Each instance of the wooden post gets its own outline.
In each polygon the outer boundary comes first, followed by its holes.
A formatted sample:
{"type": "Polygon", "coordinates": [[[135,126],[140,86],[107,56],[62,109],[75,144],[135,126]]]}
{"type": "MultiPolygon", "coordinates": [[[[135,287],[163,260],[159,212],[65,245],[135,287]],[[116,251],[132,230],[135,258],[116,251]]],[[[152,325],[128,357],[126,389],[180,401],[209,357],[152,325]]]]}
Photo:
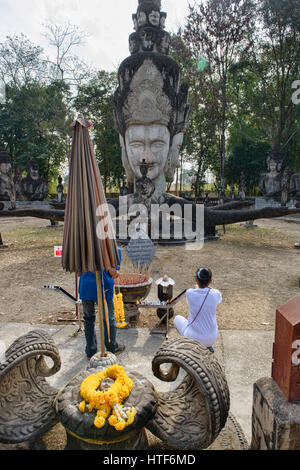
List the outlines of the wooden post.
{"type": "MultiPolygon", "coordinates": [[[[75,273],[75,295],[77,302],[78,300],[78,277],[79,277],[77,273],[75,273]]],[[[77,303],[76,306],[76,319],[79,319],[79,308],[77,303]]]]}
{"type": "Polygon", "coordinates": [[[100,340],[100,345],[101,357],[105,357],[106,356],[106,352],[104,334],[104,329],[103,318],[104,320],[103,302],[104,300],[102,296],[102,291],[101,287],[100,274],[98,270],[96,273],[97,290],[98,304],[99,320],[100,340]]]}
{"type": "Polygon", "coordinates": [[[300,400],[300,295],[297,295],[286,303],[277,309],[276,316],[275,339],[273,351],[272,377],[284,393],[288,401],[293,402],[300,400]]]}

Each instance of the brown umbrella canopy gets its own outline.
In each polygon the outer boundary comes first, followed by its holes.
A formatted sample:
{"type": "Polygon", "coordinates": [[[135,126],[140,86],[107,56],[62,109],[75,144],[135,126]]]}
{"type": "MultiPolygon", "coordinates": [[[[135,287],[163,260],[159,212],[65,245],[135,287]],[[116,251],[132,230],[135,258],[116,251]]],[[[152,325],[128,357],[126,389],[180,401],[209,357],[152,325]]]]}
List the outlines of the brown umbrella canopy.
{"type": "Polygon", "coordinates": [[[70,166],[68,190],[68,195],[66,204],[62,262],[63,267],[67,272],[81,273],[102,271],[114,268],[119,264],[119,259],[116,241],[110,214],[104,207],[107,203],[101,178],[88,130],[91,124],[79,115],[72,127],[74,128],[70,166]]]}

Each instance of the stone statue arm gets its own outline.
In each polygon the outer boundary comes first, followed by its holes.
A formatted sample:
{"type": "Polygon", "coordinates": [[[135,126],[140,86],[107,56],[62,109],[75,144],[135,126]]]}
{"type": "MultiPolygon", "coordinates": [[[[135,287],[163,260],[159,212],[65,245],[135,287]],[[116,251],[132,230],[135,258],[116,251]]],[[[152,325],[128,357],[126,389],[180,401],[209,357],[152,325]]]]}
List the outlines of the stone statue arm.
{"type": "MultiPolygon", "coordinates": [[[[209,209],[204,207],[204,225],[208,227],[231,224],[252,220],[257,220],[263,218],[268,218],[281,217],[287,215],[300,213],[300,209],[290,209],[286,207],[267,207],[262,209],[228,210],[222,209],[223,206],[209,209]]],[[[51,219],[55,221],[64,221],[64,210],[51,210],[33,209],[19,209],[11,211],[5,210],[0,211],[0,218],[7,217],[34,217],[49,220],[51,219]]],[[[196,205],[182,198],[170,195],[167,195],[166,200],[170,205],[178,203],[183,206],[190,203],[193,207],[192,212],[193,221],[196,221],[196,205]]],[[[119,198],[109,199],[106,201],[115,208],[117,217],[119,214],[119,198]]],[[[243,201],[247,206],[247,201],[243,201]]]]}

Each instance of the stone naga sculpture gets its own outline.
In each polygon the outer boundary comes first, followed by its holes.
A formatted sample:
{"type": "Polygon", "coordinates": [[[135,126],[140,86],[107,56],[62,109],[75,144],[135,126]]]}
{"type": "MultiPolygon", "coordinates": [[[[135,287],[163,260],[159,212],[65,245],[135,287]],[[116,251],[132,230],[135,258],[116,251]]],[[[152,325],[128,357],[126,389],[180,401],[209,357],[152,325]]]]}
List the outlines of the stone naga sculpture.
{"type": "Polygon", "coordinates": [[[27,442],[30,447],[34,447],[36,441],[38,442],[41,435],[47,432],[57,421],[53,402],[58,391],[49,385],[46,379],[60,370],[61,364],[58,349],[50,337],[42,331],[32,331],[18,339],[6,350],[5,359],[0,365],[0,442],[10,444],[27,442]],[[50,369],[44,360],[45,355],[53,360],[53,365],[50,369]]]}
{"type": "MultiPolygon", "coordinates": [[[[154,357],[152,364],[154,375],[164,381],[175,381],[181,367],[186,373],[176,389],[167,393],[158,393],[150,381],[136,371],[128,373],[134,383],[133,390],[124,404],[128,406],[135,406],[138,411],[135,422],[129,427],[119,433],[108,424],[100,429],[95,428],[90,413],[81,413],[78,408],[80,401],[80,386],[84,378],[116,362],[116,357],[109,356],[107,363],[99,365],[91,359],[90,366],[81,371],[64,387],[59,391],[49,386],[45,378],[55,374],[61,367],[59,353],[52,339],[41,331],[33,331],[16,340],[7,350],[5,360],[0,366],[0,442],[7,443],[34,442],[39,438],[59,420],[65,427],[68,437],[67,449],[148,449],[146,428],[164,442],[179,449],[203,449],[209,447],[222,431],[228,419],[230,402],[228,387],[224,372],[212,353],[198,342],[190,339],[180,337],[170,341],[165,341],[154,357]],[[51,369],[45,364],[44,355],[53,359],[53,365],[51,369]],[[165,374],[160,368],[161,364],[171,364],[171,369],[165,374]]],[[[246,448],[241,441],[238,448],[246,448]]]]}

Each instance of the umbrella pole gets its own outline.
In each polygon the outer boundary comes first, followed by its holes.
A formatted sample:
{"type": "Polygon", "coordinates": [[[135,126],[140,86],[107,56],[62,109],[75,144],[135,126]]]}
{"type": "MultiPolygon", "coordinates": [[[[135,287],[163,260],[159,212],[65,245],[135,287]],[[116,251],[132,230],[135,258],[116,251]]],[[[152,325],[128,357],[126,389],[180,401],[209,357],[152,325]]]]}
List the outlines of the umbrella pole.
{"type": "Polygon", "coordinates": [[[98,302],[99,321],[100,337],[100,343],[101,357],[105,357],[106,353],[105,345],[104,332],[104,326],[103,322],[104,314],[103,309],[102,294],[101,289],[100,274],[98,270],[96,273],[97,290],[98,302]]]}

